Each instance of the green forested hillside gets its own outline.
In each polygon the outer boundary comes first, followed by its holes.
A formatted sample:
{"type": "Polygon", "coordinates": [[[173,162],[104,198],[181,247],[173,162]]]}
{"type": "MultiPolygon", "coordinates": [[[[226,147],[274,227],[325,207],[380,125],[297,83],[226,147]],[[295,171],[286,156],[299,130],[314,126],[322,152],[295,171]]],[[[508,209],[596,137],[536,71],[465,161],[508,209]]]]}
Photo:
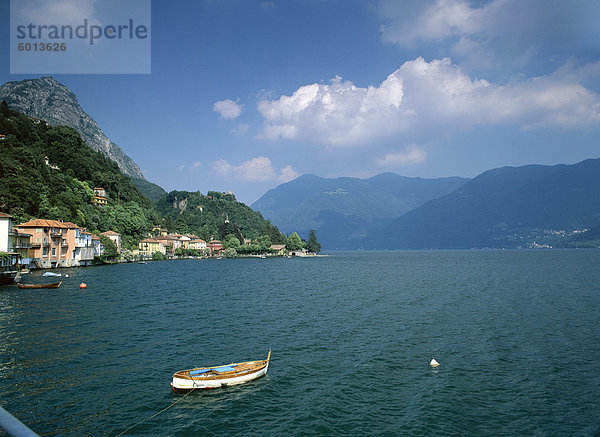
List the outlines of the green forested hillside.
{"type": "Polygon", "coordinates": [[[142,194],[149,199],[154,203],[161,201],[165,197],[167,193],[163,188],[158,185],[143,179],[132,177],[133,183],[138,190],[142,194]]]}
{"type": "Polygon", "coordinates": [[[117,164],[85,145],[77,132],[70,128],[62,126],[50,126],[42,120],[31,118],[9,109],[3,101],[0,110],[0,133],[6,136],[0,143],[0,210],[10,213],[18,221],[34,218],[45,218],[72,222],[91,231],[106,231],[111,229],[124,235],[129,243],[145,234],[159,218],[148,199],[141,195],[130,179],[119,171],[117,164]],[[108,206],[101,208],[95,207],[91,202],[94,187],[103,187],[110,197],[108,206]]]}
{"type": "Polygon", "coordinates": [[[3,101],[0,108],[0,134],[5,136],[0,142],[0,211],[14,215],[16,223],[36,218],[70,221],[93,232],[112,230],[122,234],[125,247],[136,248],[138,240],[147,236],[154,226],[166,227],[170,232],[193,233],[205,239],[222,238],[230,233],[253,239],[263,236],[273,243],[281,243],[285,238],[276,227],[245,205],[237,202],[234,195],[208,191],[207,195],[178,191],[167,194],[158,186],[142,180],[134,181],[120,172],[118,165],[103,154],[88,147],[77,132],[69,127],[48,125],[45,121],[26,116],[10,109],[3,101]],[[103,187],[107,192],[110,201],[107,206],[99,207],[92,205],[93,187],[103,187]],[[151,197],[152,201],[143,195],[140,191],[151,197]],[[227,216],[230,223],[224,227],[227,216]]]}
{"type": "Polygon", "coordinates": [[[180,233],[192,233],[199,236],[207,241],[214,238],[224,238],[226,234],[234,233],[240,236],[254,240],[261,236],[267,236],[272,243],[281,243],[285,240],[285,236],[259,213],[242,203],[237,202],[235,196],[231,194],[209,191],[205,195],[200,192],[172,191],[165,196],[157,205],[158,212],[165,217],[165,223],[168,228],[180,233]],[[230,227],[223,227],[227,218],[230,223],[230,227]],[[239,229],[239,234],[234,230],[233,225],[239,229]]]}

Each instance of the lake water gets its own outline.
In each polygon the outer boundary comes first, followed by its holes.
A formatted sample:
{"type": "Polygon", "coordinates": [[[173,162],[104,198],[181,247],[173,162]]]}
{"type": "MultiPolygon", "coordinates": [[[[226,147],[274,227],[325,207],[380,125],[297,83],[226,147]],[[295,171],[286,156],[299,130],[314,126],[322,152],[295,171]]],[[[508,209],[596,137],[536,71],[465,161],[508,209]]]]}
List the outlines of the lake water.
{"type": "MultiPolygon", "coordinates": [[[[0,287],[0,405],[42,435],[116,435],[146,418],[125,435],[523,435],[594,435],[600,431],[600,250],[541,251],[457,251],[333,253],[324,258],[185,260],[61,270],[70,275],[58,290],[20,290],[15,287],[0,287]],[[175,370],[266,358],[269,347],[273,350],[268,375],[245,385],[181,395],[172,393],[169,383],[175,370]],[[433,370],[428,363],[433,356],[441,365],[433,370]],[[176,405],[151,419],[147,418],[178,401],[176,405]]],[[[30,282],[42,279],[38,271],[25,279],[30,282]]]]}

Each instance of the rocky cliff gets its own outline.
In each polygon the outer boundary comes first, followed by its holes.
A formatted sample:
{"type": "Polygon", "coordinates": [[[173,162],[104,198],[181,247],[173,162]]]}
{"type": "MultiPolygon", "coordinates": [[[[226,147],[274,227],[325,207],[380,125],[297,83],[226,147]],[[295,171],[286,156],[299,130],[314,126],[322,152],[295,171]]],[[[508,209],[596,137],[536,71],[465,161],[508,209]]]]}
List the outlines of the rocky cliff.
{"type": "Polygon", "coordinates": [[[78,131],[86,143],[93,149],[101,152],[117,163],[123,173],[133,178],[145,179],[137,164],[106,136],[96,123],[80,106],[74,93],[68,88],[52,77],[43,77],[38,79],[31,79],[6,83],[0,87],[0,101],[5,100],[10,108],[31,116],[46,120],[52,125],[63,125],[68,126],[78,131]]]}

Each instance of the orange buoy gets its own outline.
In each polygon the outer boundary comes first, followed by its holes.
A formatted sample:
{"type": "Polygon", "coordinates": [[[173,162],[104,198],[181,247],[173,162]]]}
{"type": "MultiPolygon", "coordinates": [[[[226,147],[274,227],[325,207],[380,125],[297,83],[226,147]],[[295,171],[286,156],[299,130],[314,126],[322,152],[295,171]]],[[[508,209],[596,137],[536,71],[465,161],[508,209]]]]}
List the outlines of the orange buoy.
{"type": "Polygon", "coordinates": [[[80,285],[80,289],[86,289],[87,287],[86,283],[83,283],[83,281],[80,285]]]}

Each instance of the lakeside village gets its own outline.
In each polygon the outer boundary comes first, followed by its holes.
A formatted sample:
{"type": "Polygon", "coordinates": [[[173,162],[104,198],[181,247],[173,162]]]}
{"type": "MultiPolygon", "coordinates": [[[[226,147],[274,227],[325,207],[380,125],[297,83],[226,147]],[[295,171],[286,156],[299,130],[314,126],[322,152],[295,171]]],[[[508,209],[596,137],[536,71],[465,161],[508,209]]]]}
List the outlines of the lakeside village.
{"type": "MultiPolygon", "coordinates": [[[[74,223],[43,219],[35,219],[19,224],[14,224],[12,215],[0,212],[0,283],[12,283],[18,272],[36,269],[46,269],[90,266],[96,263],[105,263],[108,257],[110,262],[127,262],[184,258],[235,257],[239,256],[236,250],[228,247],[223,241],[217,240],[206,241],[194,235],[169,234],[167,230],[159,227],[154,227],[150,236],[138,242],[138,248],[134,250],[124,249],[121,245],[121,235],[113,230],[94,235],[74,223]],[[112,246],[111,256],[107,256],[107,251],[101,237],[107,238],[112,246]]],[[[302,248],[289,249],[283,244],[273,244],[262,253],[257,254],[241,255],[247,257],[267,257],[318,256],[302,248]]],[[[249,246],[257,243],[245,238],[243,245],[249,246]]]]}

